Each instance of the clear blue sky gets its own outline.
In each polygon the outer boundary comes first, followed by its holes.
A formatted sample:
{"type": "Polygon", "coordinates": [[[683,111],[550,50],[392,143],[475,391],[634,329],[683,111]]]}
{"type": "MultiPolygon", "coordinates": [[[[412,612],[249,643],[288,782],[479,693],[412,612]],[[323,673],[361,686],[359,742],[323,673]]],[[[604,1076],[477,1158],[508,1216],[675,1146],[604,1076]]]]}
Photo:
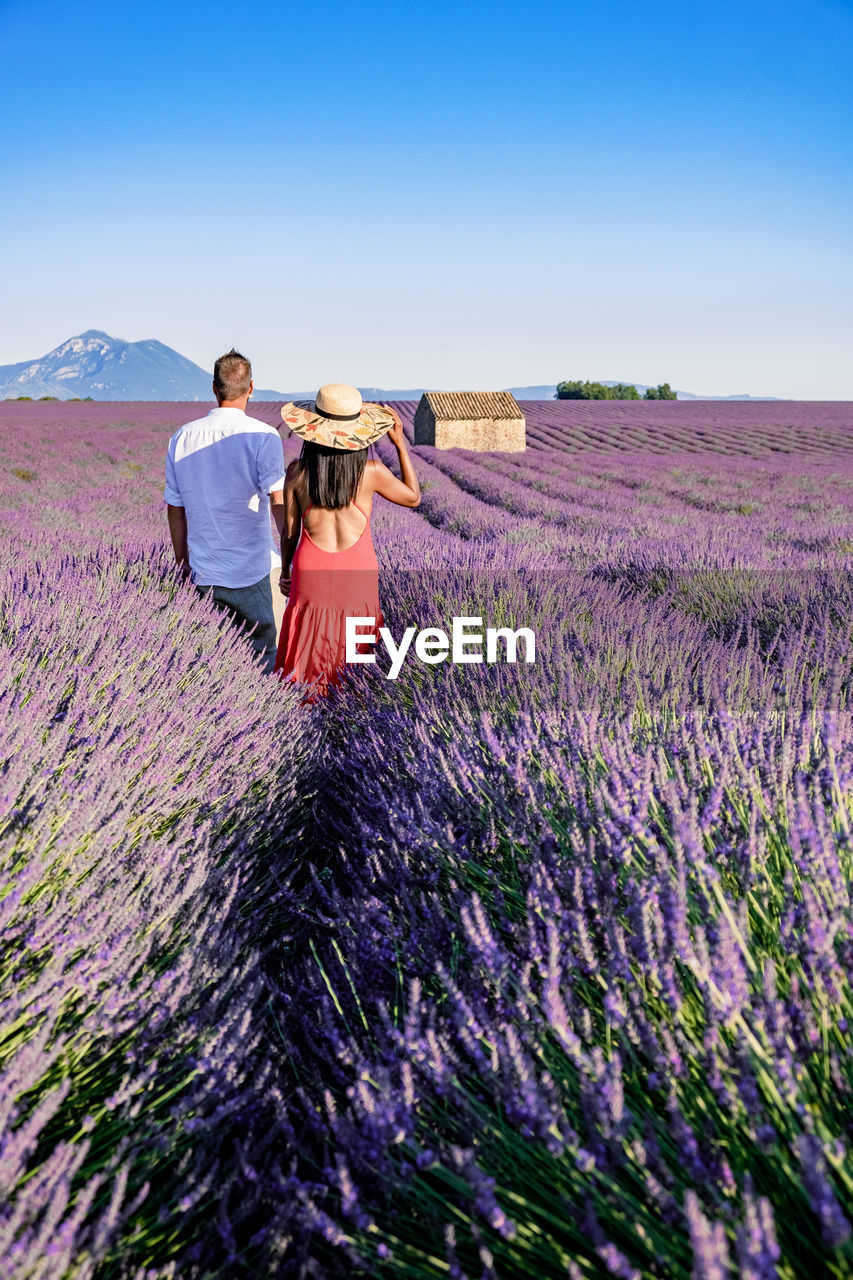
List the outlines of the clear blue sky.
{"type": "Polygon", "coordinates": [[[588,377],[669,382],[687,391],[853,399],[853,3],[826,0],[720,0],[714,2],[416,0],[247,4],[0,0],[0,108],[6,126],[0,160],[0,364],[33,357],[90,326],[131,340],[155,336],[205,366],[233,342],[253,358],[258,383],[289,391],[337,380],[384,386],[493,387],[588,377]]]}

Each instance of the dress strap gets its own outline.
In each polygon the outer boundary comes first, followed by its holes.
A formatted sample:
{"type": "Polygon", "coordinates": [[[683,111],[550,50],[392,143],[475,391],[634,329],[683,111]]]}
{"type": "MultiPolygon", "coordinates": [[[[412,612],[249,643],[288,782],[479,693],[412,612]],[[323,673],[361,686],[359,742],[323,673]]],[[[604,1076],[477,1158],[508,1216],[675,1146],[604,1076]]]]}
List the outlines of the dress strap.
{"type": "Polygon", "coordinates": [[[310,510],[312,506],[313,505],[311,501],[309,501],[308,505],[302,513],[302,516],[304,520],[304,517],[310,510]]]}

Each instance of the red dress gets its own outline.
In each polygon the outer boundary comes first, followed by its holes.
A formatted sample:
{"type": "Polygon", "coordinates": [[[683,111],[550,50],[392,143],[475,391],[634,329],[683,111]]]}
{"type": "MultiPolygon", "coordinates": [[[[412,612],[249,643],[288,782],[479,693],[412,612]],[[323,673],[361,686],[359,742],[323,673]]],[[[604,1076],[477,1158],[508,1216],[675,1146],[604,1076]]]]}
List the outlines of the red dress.
{"type": "MultiPolygon", "coordinates": [[[[382,623],[378,589],[378,564],[371,536],[369,519],[357,503],[352,502],[368,522],[355,544],[341,551],[331,552],[318,547],[304,526],[292,563],[291,590],[283,618],[274,670],[282,677],[288,676],[313,685],[318,693],[325,694],[329,686],[339,683],[346,661],[345,626],[347,616],[375,618],[377,630],[382,623]]],[[[359,634],[370,637],[371,628],[366,625],[359,628],[359,634]]],[[[375,652],[375,646],[364,645],[359,652],[375,652]]],[[[310,502],[302,519],[311,508],[310,502]]]]}

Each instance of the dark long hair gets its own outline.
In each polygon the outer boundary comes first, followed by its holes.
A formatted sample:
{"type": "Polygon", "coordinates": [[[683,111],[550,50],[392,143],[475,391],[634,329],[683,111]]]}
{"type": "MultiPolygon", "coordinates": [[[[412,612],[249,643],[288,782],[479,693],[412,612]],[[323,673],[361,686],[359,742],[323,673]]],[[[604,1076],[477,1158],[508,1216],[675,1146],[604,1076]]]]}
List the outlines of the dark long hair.
{"type": "Polygon", "coordinates": [[[327,509],[339,509],[347,507],[355,498],[366,466],[368,449],[350,450],[337,449],[307,441],[302,444],[300,459],[302,469],[307,476],[309,499],[315,507],[327,509]]]}

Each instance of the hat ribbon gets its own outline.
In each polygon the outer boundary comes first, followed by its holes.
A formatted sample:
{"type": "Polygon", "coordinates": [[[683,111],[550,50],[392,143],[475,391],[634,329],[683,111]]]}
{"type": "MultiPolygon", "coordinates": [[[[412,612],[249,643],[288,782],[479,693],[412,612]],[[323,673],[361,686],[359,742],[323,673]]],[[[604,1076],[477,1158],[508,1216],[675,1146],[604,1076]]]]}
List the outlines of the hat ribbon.
{"type": "Polygon", "coordinates": [[[318,409],[315,401],[315,413],[322,417],[330,420],[343,422],[350,421],[355,421],[359,419],[361,415],[361,411],[351,414],[345,415],[333,413],[318,409]]]}

